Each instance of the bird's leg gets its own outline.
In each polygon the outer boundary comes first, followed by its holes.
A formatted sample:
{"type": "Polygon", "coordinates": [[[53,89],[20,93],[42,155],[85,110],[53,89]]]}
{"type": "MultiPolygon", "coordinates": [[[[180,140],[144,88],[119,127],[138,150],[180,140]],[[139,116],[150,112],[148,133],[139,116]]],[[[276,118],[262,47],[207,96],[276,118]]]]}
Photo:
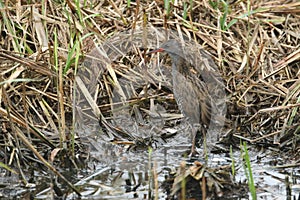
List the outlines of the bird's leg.
{"type": "Polygon", "coordinates": [[[203,139],[203,155],[207,163],[208,159],[208,155],[207,142],[207,136],[206,138],[207,134],[207,129],[205,127],[201,126],[201,131],[203,139]]]}
{"type": "Polygon", "coordinates": [[[203,125],[199,124],[200,125],[193,125],[192,128],[192,143],[191,152],[189,156],[190,158],[199,155],[199,154],[196,150],[196,142],[200,139],[197,137],[197,133],[200,133],[201,135],[200,134],[201,140],[202,145],[203,143],[203,155],[207,161],[208,157],[207,140],[206,136],[207,130],[203,125]]]}
{"type": "Polygon", "coordinates": [[[196,139],[197,131],[197,127],[196,127],[192,125],[192,143],[191,152],[189,156],[190,158],[193,157],[194,157],[199,154],[196,150],[196,139]]]}

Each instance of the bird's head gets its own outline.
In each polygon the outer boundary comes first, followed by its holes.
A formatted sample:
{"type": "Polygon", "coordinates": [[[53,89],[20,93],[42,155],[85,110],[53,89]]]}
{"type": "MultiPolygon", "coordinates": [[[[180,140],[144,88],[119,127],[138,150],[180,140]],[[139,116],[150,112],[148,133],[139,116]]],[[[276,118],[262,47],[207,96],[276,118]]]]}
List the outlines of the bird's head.
{"type": "Polygon", "coordinates": [[[161,45],[160,47],[149,52],[146,54],[150,54],[160,52],[166,52],[170,54],[180,56],[182,57],[184,55],[183,52],[181,43],[174,39],[171,39],[161,45]]]}

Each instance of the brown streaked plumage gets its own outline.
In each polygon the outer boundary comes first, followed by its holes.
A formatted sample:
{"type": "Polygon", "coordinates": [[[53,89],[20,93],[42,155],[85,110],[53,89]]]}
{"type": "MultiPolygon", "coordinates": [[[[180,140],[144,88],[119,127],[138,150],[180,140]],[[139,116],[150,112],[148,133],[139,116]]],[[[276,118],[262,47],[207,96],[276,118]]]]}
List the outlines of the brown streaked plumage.
{"type": "MultiPolygon", "coordinates": [[[[184,53],[181,44],[176,40],[172,39],[167,41],[159,48],[148,53],[152,53],[159,52],[164,52],[168,53],[171,58],[172,62],[173,93],[179,108],[183,115],[188,118],[188,122],[192,125],[193,139],[191,153],[193,156],[196,153],[195,148],[195,139],[197,130],[194,126],[199,124],[201,128],[201,132],[205,135],[210,124],[211,120],[212,104],[212,100],[210,96],[206,85],[201,79],[201,73],[204,69],[204,66],[197,67],[193,66],[184,53]]],[[[201,65],[201,59],[199,61],[198,65],[201,65]]]]}

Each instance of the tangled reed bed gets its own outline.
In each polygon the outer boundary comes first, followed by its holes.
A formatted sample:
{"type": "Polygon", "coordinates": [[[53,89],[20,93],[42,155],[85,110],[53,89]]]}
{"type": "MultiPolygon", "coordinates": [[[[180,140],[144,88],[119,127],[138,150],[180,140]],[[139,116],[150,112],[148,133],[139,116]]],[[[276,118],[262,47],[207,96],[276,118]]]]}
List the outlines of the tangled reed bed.
{"type": "MultiPolygon", "coordinates": [[[[138,66],[147,59],[143,50],[149,48],[143,41],[147,36],[147,27],[161,28],[165,30],[173,30],[180,37],[184,36],[201,44],[212,56],[222,75],[227,94],[227,112],[229,135],[225,136],[244,140],[254,144],[273,146],[294,152],[298,151],[299,113],[300,21],[300,2],[295,1],[252,1],[251,5],[239,1],[228,4],[209,1],[193,1],[192,4],[183,1],[163,5],[163,1],[143,2],[138,1],[128,4],[122,1],[91,1],[85,4],[75,4],[70,1],[63,3],[48,1],[43,4],[9,1],[0,4],[1,13],[0,60],[1,75],[0,80],[1,146],[2,162],[9,164],[8,158],[17,156],[11,149],[20,149],[25,146],[37,155],[45,148],[50,150],[56,147],[72,147],[71,155],[75,154],[74,146],[76,137],[72,133],[74,122],[73,105],[73,92],[75,76],[79,66],[87,55],[91,57],[91,50],[120,32],[128,30],[141,30],[142,48],[137,50],[137,54],[129,54],[126,62],[114,64],[109,70],[103,69],[107,76],[103,76],[98,95],[102,97],[98,101],[99,111],[104,113],[103,119],[109,118],[111,109],[111,85],[119,78],[132,73],[135,77],[144,78],[143,69],[138,71],[131,66],[138,66]]],[[[171,99],[171,103],[165,100],[169,113],[175,113],[176,106],[169,96],[171,92],[168,80],[164,82],[153,75],[150,79],[154,84],[161,83],[166,88],[158,92],[154,91],[153,95],[162,98],[171,99]]],[[[108,136],[124,139],[129,142],[137,138],[128,135],[128,131],[121,130],[122,134],[108,136]]],[[[111,133],[117,131],[112,123],[111,133]]]]}

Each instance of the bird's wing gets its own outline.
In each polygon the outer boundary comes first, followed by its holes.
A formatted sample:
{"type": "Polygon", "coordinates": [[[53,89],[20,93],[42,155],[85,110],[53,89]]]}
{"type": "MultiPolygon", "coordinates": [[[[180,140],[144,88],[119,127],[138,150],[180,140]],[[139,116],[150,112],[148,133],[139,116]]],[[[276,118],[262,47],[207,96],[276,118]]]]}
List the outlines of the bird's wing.
{"type": "Polygon", "coordinates": [[[173,74],[173,93],[179,108],[182,113],[187,117],[189,122],[192,124],[197,124],[201,123],[200,118],[200,109],[199,98],[197,92],[194,87],[192,80],[184,76],[180,73],[175,71],[176,72],[172,72],[173,74]]]}
{"type": "Polygon", "coordinates": [[[199,79],[195,79],[194,78],[195,82],[194,84],[196,85],[195,90],[197,90],[196,92],[198,95],[199,106],[200,114],[200,121],[208,127],[210,123],[212,115],[212,110],[213,102],[211,97],[208,91],[207,87],[205,83],[199,79]]]}

